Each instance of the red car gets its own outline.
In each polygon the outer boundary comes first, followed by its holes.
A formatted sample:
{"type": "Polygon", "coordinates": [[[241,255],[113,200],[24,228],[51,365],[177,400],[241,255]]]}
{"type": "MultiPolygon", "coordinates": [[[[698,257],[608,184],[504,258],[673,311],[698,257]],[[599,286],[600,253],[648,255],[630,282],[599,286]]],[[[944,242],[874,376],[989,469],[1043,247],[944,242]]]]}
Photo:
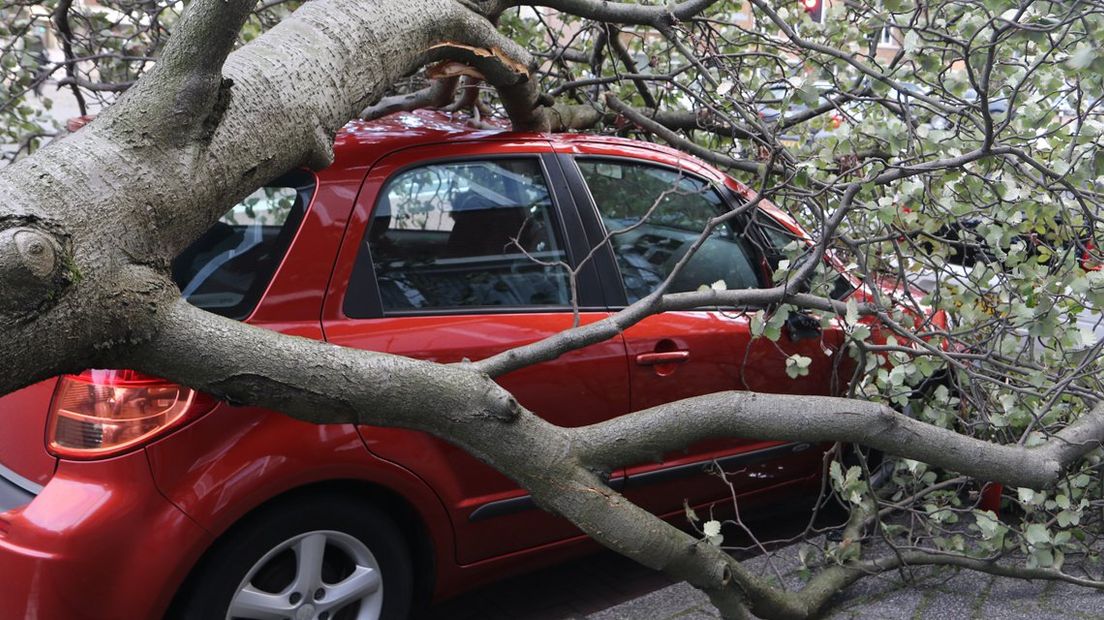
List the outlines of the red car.
{"type": "MultiPolygon", "coordinates": [[[[525,491],[457,448],[416,431],[347,425],[311,425],[268,410],[222,402],[181,385],[127,371],[90,371],[33,385],[0,400],[0,607],[5,618],[404,618],[413,607],[513,573],[552,563],[594,547],[573,525],[536,508],[525,491]]],[[[293,171],[244,200],[175,261],[174,274],[184,296],[201,308],[275,330],[353,347],[447,362],[482,358],[571,327],[575,303],[583,323],[599,320],[645,295],[666,276],[709,219],[731,210],[749,190],[710,167],[673,149],[637,141],[576,135],[539,135],[468,129],[442,114],[425,112],[348,126],[336,139],[335,164],[320,172],[293,171]]],[[[843,336],[839,325],[796,315],[776,342],[752,337],[749,314],[735,310],[669,312],[648,318],[616,338],[501,378],[524,406],[563,426],[585,425],[674,399],[727,389],[824,394],[837,393],[847,355],[837,355],[843,336]],[[784,361],[793,353],[812,358],[808,374],[790,379],[784,361]]],[[[807,497],[820,481],[822,450],[807,444],[739,440],[710,442],[614,473],[611,484],[644,508],[674,518],[689,504],[731,503],[729,488],[705,471],[715,462],[730,472],[743,507],[807,497]]],[[[782,246],[804,235],[790,217],[765,202],[716,229],[670,289],[683,292],[721,283],[729,289],[769,285],[782,246]]],[[[837,265],[835,296],[845,298],[859,285],[837,265]]]]}

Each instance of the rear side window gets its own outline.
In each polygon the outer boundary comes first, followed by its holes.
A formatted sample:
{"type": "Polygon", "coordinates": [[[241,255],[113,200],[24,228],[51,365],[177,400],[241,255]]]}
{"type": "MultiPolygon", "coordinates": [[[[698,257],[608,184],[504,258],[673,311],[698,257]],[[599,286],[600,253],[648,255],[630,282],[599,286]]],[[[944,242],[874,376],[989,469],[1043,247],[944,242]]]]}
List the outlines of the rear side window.
{"type": "MultiPolygon", "coordinates": [[[[542,168],[536,159],[505,159],[434,164],[406,170],[391,179],[381,191],[362,252],[370,252],[382,312],[485,307],[517,308],[568,305],[570,299],[565,247],[542,168]]],[[[360,273],[351,282],[349,299],[359,297],[367,283],[360,273]]],[[[362,310],[347,302],[346,313],[350,316],[366,316],[362,310]]]]}
{"type": "Polygon", "coordinates": [[[185,300],[197,307],[232,319],[243,320],[253,311],[283,258],[302,220],[315,188],[315,177],[308,172],[297,171],[285,175],[259,189],[227,211],[215,225],[177,257],[173,264],[173,277],[185,300]]]}
{"type": "MultiPolygon", "coordinates": [[[[577,162],[608,232],[612,234],[611,243],[630,304],[646,296],[665,280],[701,234],[710,220],[728,210],[719,195],[704,182],[668,168],[614,160],[583,160],[577,162]]],[[[758,271],[741,237],[729,222],[716,228],[692,257],[668,288],[669,293],[693,291],[720,282],[728,289],[754,288],[759,286],[758,271]]]]}

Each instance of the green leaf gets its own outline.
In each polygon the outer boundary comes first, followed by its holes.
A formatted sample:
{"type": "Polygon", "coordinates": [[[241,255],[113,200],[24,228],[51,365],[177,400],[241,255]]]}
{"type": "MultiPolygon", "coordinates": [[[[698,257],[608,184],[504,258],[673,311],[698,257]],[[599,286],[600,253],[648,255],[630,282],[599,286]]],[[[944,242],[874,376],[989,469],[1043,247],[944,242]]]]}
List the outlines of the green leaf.
{"type": "Polygon", "coordinates": [[[992,540],[1008,529],[992,511],[975,511],[975,523],[981,532],[983,539],[988,540],[992,540]]]}
{"type": "Polygon", "coordinates": [[[1028,568],[1048,568],[1054,565],[1055,562],[1053,554],[1050,549],[1035,549],[1028,558],[1027,564],[1028,568]]]}
{"type": "Polygon", "coordinates": [[[803,356],[799,354],[794,354],[787,357],[785,367],[787,375],[792,378],[795,378],[808,375],[810,366],[812,361],[810,357],[803,356]]]}
{"type": "Polygon", "coordinates": [[[1024,536],[1025,540],[1030,544],[1034,546],[1039,545],[1049,545],[1051,541],[1051,536],[1045,525],[1035,523],[1029,525],[1025,531],[1024,536]]]}
{"type": "Polygon", "coordinates": [[[855,326],[851,334],[853,338],[860,341],[864,341],[871,336],[871,332],[870,328],[866,325],[860,325],[855,326]]]}
{"type": "Polygon", "coordinates": [[[830,476],[835,485],[842,488],[844,479],[841,466],[838,461],[832,461],[829,470],[830,476]]]}
{"type": "Polygon", "coordinates": [[[1087,43],[1081,43],[1070,55],[1067,61],[1069,67],[1076,70],[1083,69],[1089,66],[1097,58],[1097,51],[1095,47],[1087,43]]]}
{"type": "Polygon", "coordinates": [[[754,337],[758,337],[763,336],[766,325],[765,312],[761,310],[754,312],[751,318],[750,325],[751,335],[754,337]]]}
{"type": "Polygon", "coordinates": [[[1076,509],[1071,510],[1061,510],[1056,516],[1057,524],[1061,527],[1075,526],[1080,524],[1081,515],[1081,511],[1076,509]]]}

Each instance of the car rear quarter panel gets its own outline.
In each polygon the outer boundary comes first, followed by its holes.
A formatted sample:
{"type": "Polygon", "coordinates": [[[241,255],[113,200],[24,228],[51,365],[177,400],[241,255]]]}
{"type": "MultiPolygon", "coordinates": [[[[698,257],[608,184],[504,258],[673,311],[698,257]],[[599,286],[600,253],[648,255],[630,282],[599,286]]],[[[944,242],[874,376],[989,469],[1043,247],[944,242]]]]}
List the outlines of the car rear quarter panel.
{"type": "Polygon", "coordinates": [[[210,541],[210,535],[160,495],[153,483],[145,456],[141,450],[110,459],[86,462],[60,461],[55,476],[29,506],[3,515],[7,531],[0,539],[0,609],[4,618],[80,619],[156,618],[162,614],[190,566],[210,541]]]}
{"type": "Polygon", "coordinates": [[[45,485],[54,473],[57,459],[46,450],[45,437],[48,408],[58,379],[53,378],[29,386],[0,398],[0,424],[3,440],[0,444],[0,465],[35,484],[45,485]]]}
{"type": "Polygon", "coordinates": [[[172,437],[153,444],[147,448],[153,473],[160,489],[170,500],[212,533],[220,533],[257,506],[288,491],[315,483],[336,480],[355,480],[381,485],[406,497],[436,535],[452,530],[438,499],[421,481],[404,470],[373,456],[367,451],[354,426],[347,424],[317,425],[293,419],[278,413],[252,407],[236,407],[224,404],[201,420],[181,430],[172,437]]]}

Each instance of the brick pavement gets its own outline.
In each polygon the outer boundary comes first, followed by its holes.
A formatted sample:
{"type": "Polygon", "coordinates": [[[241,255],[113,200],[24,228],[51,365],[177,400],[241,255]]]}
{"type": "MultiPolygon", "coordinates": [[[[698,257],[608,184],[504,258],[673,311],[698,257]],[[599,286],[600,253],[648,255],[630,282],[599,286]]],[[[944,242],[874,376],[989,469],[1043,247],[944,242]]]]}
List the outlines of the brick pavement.
{"type": "Polygon", "coordinates": [[[663,573],[657,573],[612,552],[603,551],[595,554],[536,572],[508,579],[447,601],[431,609],[419,620],[576,620],[634,600],[673,584],[663,573]]]}
{"type": "MultiPolygon", "coordinates": [[[[1066,583],[1039,581],[1030,582],[944,567],[914,569],[907,584],[899,573],[866,578],[839,594],[823,618],[830,620],[1051,620],[1057,619],[1088,620],[1104,620],[1104,593],[1066,583]]],[[[672,584],[643,596],[586,616],[580,620],[715,620],[720,618],[703,594],[684,584],[672,584]]],[[[791,563],[783,570],[787,587],[799,586],[795,552],[780,555],[782,563],[791,563]]],[[[748,562],[762,573],[763,563],[757,558],[748,562]]]]}
{"type": "MultiPolygon", "coordinates": [[[[668,579],[607,551],[525,576],[513,578],[453,600],[434,608],[424,620],[719,620],[705,596],[684,583],[674,584],[668,579]]],[[[825,619],[834,620],[1048,620],[1057,619],[1104,620],[1104,593],[1058,582],[1028,582],[941,567],[914,569],[907,584],[898,573],[866,578],[838,595],[825,619]]],[[[788,587],[800,587],[801,581],[797,571],[796,546],[776,553],[768,570],[763,557],[746,560],[752,567],[765,573],[780,574],[788,587]]]]}

